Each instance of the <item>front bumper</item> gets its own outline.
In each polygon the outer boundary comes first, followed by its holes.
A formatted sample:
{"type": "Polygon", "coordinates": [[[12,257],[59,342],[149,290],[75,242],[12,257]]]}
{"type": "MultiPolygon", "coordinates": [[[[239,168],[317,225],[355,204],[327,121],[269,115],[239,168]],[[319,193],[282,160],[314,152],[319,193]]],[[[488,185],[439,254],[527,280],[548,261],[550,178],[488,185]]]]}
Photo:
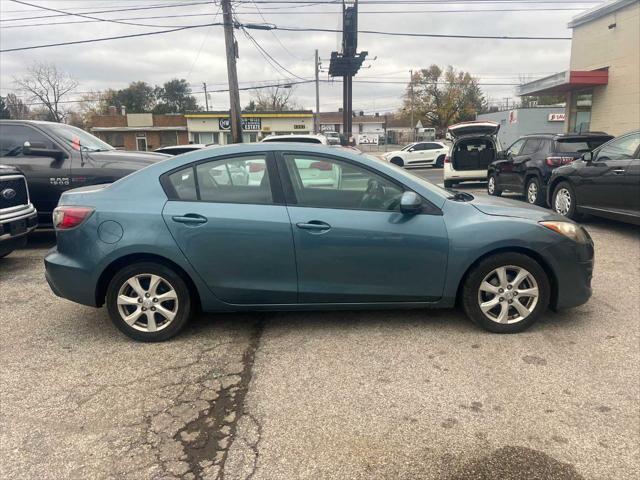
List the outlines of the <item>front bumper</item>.
{"type": "Polygon", "coordinates": [[[579,306],[587,302],[592,294],[591,284],[594,268],[594,245],[590,238],[588,244],[580,244],[570,241],[559,243],[548,248],[545,257],[550,262],[555,276],[555,292],[551,307],[555,310],[579,306]]]}
{"type": "Polygon", "coordinates": [[[97,281],[92,273],[86,270],[79,264],[73,260],[59,253],[54,246],[48,253],[44,259],[45,267],[45,277],[51,289],[58,296],[88,306],[97,306],[95,295],[97,281]]]}
{"type": "Polygon", "coordinates": [[[3,255],[25,244],[27,235],[34,230],[38,226],[37,218],[37,214],[34,208],[31,206],[26,209],[8,214],[0,214],[0,255],[3,255]]]}

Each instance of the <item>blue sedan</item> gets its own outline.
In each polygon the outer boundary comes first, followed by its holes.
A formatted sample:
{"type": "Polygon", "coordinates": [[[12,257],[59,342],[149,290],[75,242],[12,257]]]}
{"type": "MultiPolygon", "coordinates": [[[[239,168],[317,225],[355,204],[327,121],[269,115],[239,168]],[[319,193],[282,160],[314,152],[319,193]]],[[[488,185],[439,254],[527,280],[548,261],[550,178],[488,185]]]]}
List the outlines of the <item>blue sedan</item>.
{"type": "Polygon", "coordinates": [[[452,307],[458,302],[473,321],[490,332],[515,333],[530,327],[550,306],[554,309],[577,306],[590,299],[594,244],[584,228],[551,212],[517,202],[445,190],[388,163],[344,149],[274,142],[200,150],[164,160],[106,186],[85,187],[64,193],[54,214],[58,246],[45,257],[46,278],[55,294],[83,305],[106,306],[115,325],[128,336],[140,341],[162,341],[174,336],[185,326],[194,311],[219,312],[237,311],[452,307]]]}

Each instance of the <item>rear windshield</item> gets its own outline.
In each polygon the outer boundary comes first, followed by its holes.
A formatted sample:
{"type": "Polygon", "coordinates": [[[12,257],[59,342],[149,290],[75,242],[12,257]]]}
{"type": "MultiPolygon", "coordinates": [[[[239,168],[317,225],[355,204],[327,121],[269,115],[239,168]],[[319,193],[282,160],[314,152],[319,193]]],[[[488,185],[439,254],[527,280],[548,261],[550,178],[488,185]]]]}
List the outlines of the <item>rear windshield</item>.
{"type": "Polygon", "coordinates": [[[568,139],[556,140],[555,145],[555,152],[560,153],[581,153],[590,151],[609,141],[613,137],[604,137],[606,138],[586,139],[568,139]]]}

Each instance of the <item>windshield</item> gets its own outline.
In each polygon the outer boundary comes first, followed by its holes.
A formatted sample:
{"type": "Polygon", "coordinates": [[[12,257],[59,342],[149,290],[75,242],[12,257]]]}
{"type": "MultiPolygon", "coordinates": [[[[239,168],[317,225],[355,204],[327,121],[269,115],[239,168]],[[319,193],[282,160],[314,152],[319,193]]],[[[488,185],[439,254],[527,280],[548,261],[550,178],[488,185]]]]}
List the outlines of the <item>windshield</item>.
{"type": "Polygon", "coordinates": [[[51,130],[55,133],[58,138],[65,141],[70,147],[76,150],[89,151],[107,151],[114,150],[114,148],[91,134],[73,126],[62,124],[56,124],[51,126],[51,130]]]}

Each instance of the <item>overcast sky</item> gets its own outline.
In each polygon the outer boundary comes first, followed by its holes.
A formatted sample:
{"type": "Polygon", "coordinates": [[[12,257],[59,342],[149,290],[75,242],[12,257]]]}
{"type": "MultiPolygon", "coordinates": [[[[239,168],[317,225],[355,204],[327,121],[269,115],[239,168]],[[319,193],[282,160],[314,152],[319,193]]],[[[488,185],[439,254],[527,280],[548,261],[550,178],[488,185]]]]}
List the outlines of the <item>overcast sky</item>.
{"type": "MultiPolygon", "coordinates": [[[[411,70],[435,64],[463,69],[478,77],[486,97],[495,102],[514,96],[514,86],[488,84],[515,84],[523,75],[531,79],[568,69],[571,41],[412,38],[359,34],[359,50],[368,50],[370,60],[355,79],[372,83],[354,83],[354,109],[370,113],[395,111],[401,104],[401,97],[411,70]]],[[[0,87],[3,96],[14,90],[13,77],[23,75],[29,63],[47,61],[70,73],[79,81],[78,93],[124,87],[132,81],[142,80],[154,85],[175,78],[186,78],[195,92],[202,92],[202,82],[206,81],[210,90],[227,88],[223,27],[212,26],[143,37],[4,53],[0,53],[0,87]]],[[[407,0],[368,3],[360,0],[359,30],[448,34],[571,37],[571,30],[566,27],[568,21],[583,10],[594,6],[594,1],[570,2],[564,0],[528,2],[521,0],[488,2],[481,0],[469,1],[407,0]],[[510,9],[529,9],[525,11],[506,11],[510,9]]],[[[184,25],[195,25],[222,21],[218,5],[213,1],[197,5],[183,5],[204,0],[25,0],[41,6],[98,17],[154,25],[159,27],[134,26],[103,22],[54,25],[58,22],[87,22],[83,17],[64,16],[16,21],[11,19],[57,14],[6,0],[1,0],[0,44],[2,49],[148,32],[184,25]],[[93,14],[95,10],[148,7],[144,10],[93,14]],[[190,17],[141,19],[146,16],[195,15],[190,17]],[[23,28],[18,25],[45,24],[23,28]]],[[[249,31],[260,45],[288,71],[306,80],[314,77],[314,49],[319,50],[324,70],[320,78],[327,81],[330,52],[339,49],[341,35],[334,33],[249,31]]],[[[340,6],[334,5],[266,3],[260,0],[259,9],[253,3],[243,2],[236,4],[236,18],[243,23],[272,23],[280,26],[341,28],[340,6]]],[[[239,46],[238,75],[241,86],[298,80],[266,61],[242,31],[235,30],[239,46]]],[[[334,111],[341,106],[342,84],[322,82],[320,87],[321,111],[334,111]]],[[[313,84],[295,86],[295,97],[302,108],[315,108],[315,90],[313,84]]],[[[228,109],[228,93],[211,93],[209,109],[228,109]]],[[[252,92],[241,92],[242,106],[249,102],[252,92]]],[[[204,106],[204,94],[196,94],[200,103],[204,106]]]]}

